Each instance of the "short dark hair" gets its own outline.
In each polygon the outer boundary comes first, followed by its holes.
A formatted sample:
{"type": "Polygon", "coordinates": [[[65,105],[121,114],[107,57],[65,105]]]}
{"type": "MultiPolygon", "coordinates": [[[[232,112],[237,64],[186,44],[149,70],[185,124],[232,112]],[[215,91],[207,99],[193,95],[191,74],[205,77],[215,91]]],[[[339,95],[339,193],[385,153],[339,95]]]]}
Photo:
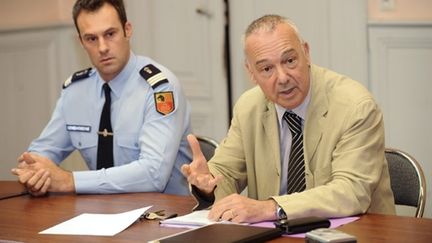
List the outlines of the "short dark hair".
{"type": "Polygon", "coordinates": [[[123,0],[77,0],[75,4],[74,5],[72,12],[74,23],[79,35],[80,35],[80,31],[77,24],[77,19],[79,15],[83,10],[91,12],[94,12],[98,10],[105,4],[109,4],[114,7],[118,15],[120,21],[122,25],[123,31],[127,21],[127,17],[123,0]]]}

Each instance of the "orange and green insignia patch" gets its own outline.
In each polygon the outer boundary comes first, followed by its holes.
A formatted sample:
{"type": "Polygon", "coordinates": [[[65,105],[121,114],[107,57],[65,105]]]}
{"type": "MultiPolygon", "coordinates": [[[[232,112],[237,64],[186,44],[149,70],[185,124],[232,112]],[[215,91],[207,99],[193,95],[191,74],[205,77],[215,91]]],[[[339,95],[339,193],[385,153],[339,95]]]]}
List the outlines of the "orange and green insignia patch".
{"type": "Polygon", "coordinates": [[[173,95],[173,92],[169,91],[167,92],[159,92],[154,94],[155,103],[156,109],[156,111],[163,115],[166,115],[174,111],[175,107],[173,95]]]}

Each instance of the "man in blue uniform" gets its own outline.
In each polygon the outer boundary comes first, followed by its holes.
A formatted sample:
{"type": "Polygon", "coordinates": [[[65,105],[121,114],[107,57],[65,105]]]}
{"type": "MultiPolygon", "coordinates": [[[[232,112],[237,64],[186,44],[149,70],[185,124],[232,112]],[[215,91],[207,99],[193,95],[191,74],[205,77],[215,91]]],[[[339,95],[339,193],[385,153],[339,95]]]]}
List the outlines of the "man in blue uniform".
{"type": "Polygon", "coordinates": [[[192,159],[185,136],[190,132],[190,107],[177,79],[169,70],[147,57],[136,56],[130,49],[130,40],[132,33],[132,26],[127,20],[123,2],[119,0],[77,0],[73,10],[73,16],[81,44],[87,52],[94,67],[74,73],[64,84],[62,92],[50,121],[39,137],[31,143],[28,152],[24,152],[18,159],[18,167],[11,170],[33,195],[42,195],[48,192],[107,193],[141,192],[152,191],[177,194],[188,194],[187,183],[180,171],[180,167],[192,159]],[[79,150],[90,170],[72,172],[61,169],[58,165],[74,150],[79,150]]]}

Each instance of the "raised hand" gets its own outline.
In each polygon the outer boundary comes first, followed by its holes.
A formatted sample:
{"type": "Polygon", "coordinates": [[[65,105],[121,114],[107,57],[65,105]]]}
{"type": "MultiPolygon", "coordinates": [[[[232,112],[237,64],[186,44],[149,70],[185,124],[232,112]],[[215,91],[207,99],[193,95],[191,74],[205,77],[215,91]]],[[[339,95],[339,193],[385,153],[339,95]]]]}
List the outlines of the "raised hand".
{"type": "Polygon", "coordinates": [[[199,142],[194,135],[189,134],[187,137],[189,144],[191,148],[193,157],[193,161],[189,164],[183,165],[181,169],[182,173],[187,179],[189,183],[195,186],[204,193],[208,194],[212,193],[217,184],[222,178],[221,176],[214,177],[211,173],[207,164],[207,162],[200,148],[199,142]]]}

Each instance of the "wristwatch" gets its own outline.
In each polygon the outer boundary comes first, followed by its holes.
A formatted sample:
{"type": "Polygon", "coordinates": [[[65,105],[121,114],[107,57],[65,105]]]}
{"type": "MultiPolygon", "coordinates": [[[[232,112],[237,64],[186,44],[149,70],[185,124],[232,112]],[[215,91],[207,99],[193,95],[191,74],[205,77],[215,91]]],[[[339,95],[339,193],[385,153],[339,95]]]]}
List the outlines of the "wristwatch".
{"type": "Polygon", "coordinates": [[[288,219],[287,218],[287,216],[284,210],[278,205],[277,204],[277,208],[276,215],[278,220],[288,219]]]}

